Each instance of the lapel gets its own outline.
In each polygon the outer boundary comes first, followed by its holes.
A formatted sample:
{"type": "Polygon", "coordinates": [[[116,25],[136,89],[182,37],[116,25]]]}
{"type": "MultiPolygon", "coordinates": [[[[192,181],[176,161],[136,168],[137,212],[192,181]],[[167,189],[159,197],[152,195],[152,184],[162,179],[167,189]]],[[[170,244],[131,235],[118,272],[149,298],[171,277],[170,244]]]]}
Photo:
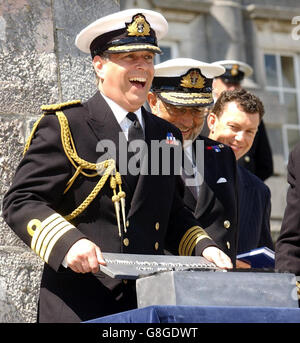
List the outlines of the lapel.
{"type": "MultiPolygon", "coordinates": [[[[152,140],[166,141],[167,133],[172,130],[169,126],[163,125],[161,121],[156,119],[156,117],[151,113],[142,108],[142,112],[145,125],[145,140],[148,151],[144,161],[147,167],[147,173],[140,175],[136,187],[131,204],[131,206],[128,217],[133,215],[140,207],[143,203],[149,199],[148,203],[155,201],[157,197],[160,197],[162,203],[170,201],[169,194],[173,194],[174,186],[174,176],[169,177],[161,175],[151,175],[151,155],[155,160],[159,156],[152,156],[151,145],[152,140]]],[[[160,168],[163,161],[159,160],[160,168]]],[[[171,172],[172,176],[173,172],[171,172]]]]}
{"type": "MultiPolygon", "coordinates": [[[[196,198],[194,193],[191,189],[191,187],[185,185],[184,198],[185,205],[186,205],[193,213],[195,209],[197,204],[196,198]]],[[[184,180],[183,181],[184,183],[184,180]]]]}
{"type": "Polygon", "coordinates": [[[109,140],[113,141],[116,147],[116,154],[115,158],[118,163],[119,151],[119,134],[122,130],[106,101],[104,100],[99,91],[87,102],[88,110],[88,114],[87,121],[92,131],[93,131],[99,142],[103,140],[109,140]]]}
{"type": "Polygon", "coordinates": [[[188,172],[192,172],[192,165],[187,156],[186,157],[183,150],[182,152],[182,173],[181,178],[184,184],[185,191],[184,192],[184,200],[186,205],[193,211],[194,211],[196,205],[196,201],[198,197],[197,194],[197,188],[196,186],[192,186],[187,184],[187,181],[191,179],[193,177],[188,172]],[[187,169],[188,173],[188,174],[186,172],[187,169]]]}
{"type": "Polygon", "coordinates": [[[201,217],[207,210],[208,212],[208,208],[212,206],[211,204],[213,204],[215,198],[215,194],[210,187],[204,180],[201,186],[200,185],[199,195],[197,200],[195,209],[194,213],[196,217],[197,218],[201,217]]]}
{"type": "MultiPolygon", "coordinates": [[[[99,92],[97,92],[87,103],[88,111],[87,122],[100,143],[103,140],[109,140],[114,143],[116,150],[116,157],[110,156],[116,160],[117,171],[118,169],[120,172],[120,162],[123,164],[122,167],[126,167],[126,173],[122,174],[122,180],[126,185],[126,193],[129,193],[127,198],[132,200],[127,205],[129,209],[128,218],[136,212],[152,191],[153,187],[158,186],[158,178],[154,184],[152,183],[148,172],[139,176],[136,185],[133,180],[133,176],[127,174],[127,167],[129,159],[131,158],[133,154],[128,154],[126,138],[122,130],[110,108],[99,92]],[[119,144],[120,136],[126,144],[119,144]]],[[[158,137],[157,139],[160,139],[158,133],[162,130],[153,118],[151,114],[147,112],[142,107],[142,112],[145,125],[145,141],[149,152],[146,156],[144,163],[150,165],[151,147],[151,138],[158,137]]]]}
{"type": "Polygon", "coordinates": [[[243,208],[247,208],[247,212],[250,213],[255,213],[254,208],[257,203],[256,188],[250,181],[248,174],[249,173],[246,169],[242,167],[237,164],[237,168],[239,181],[239,199],[240,207],[243,208]]]}
{"type": "MultiPolygon", "coordinates": [[[[215,194],[214,192],[209,185],[211,181],[209,180],[214,180],[215,176],[215,171],[210,168],[209,169],[210,163],[210,158],[211,156],[209,155],[210,151],[206,149],[206,144],[204,144],[204,179],[199,189],[199,195],[197,199],[195,199],[194,213],[197,218],[198,218],[204,214],[208,209],[208,208],[213,202],[215,198],[215,194]]],[[[196,141],[194,141],[193,146],[194,150],[196,145],[196,141]]],[[[203,139],[200,135],[200,137],[196,139],[203,139]]],[[[192,193],[189,189],[188,190],[192,193]]]]}
{"type": "MultiPolygon", "coordinates": [[[[93,132],[97,138],[100,145],[103,140],[111,141],[115,150],[113,156],[109,156],[116,161],[117,170],[121,172],[123,183],[124,181],[130,194],[130,199],[134,191],[134,183],[131,176],[127,172],[127,162],[130,157],[127,153],[127,140],[122,130],[109,106],[101,95],[99,91],[87,102],[88,110],[88,115],[87,122],[93,132]]],[[[104,151],[104,144],[103,149],[104,151]]]]}

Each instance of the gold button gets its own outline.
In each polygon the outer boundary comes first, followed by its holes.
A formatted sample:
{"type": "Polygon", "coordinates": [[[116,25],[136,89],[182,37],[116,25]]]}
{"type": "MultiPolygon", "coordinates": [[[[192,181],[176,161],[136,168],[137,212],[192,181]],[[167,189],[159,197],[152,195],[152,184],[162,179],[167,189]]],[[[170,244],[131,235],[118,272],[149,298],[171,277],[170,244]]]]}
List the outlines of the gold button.
{"type": "Polygon", "coordinates": [[[224,228],[229,229],[231,224],[229,220],[225,220],[224,223],[224,228]]]}
{"type": "Polygon", "coordinates": [[[123,284],[127,284],[128,282],[129,281],[125,279],[121,280],[123,281],[123,284]]]}
{"type": "Polygon", "coordinates": [[[250,157],[249,156],[245,156],[244,158],[245,162],[249,163],[250,161],[250,157]]]}
{"type": "Polygon", "coordinates": [[[126,227],[129,227],[129,220],[127,220],[126,223],[126,227]]]}
{"type": "Polygon", "coordinates": [[[227,248],[230,249],[230,242],[228,240],[227,242],[226,245],[227,243],[227,248]]]}
{"type": "Polygon", "coordinates": [[[127,238],[126,237],[123,241],[123,243],[125,246],[129,246],[129,239],[127,238]]]}
{"type": "Polygon", "coordinates": [[[155,244],[155,250],[158,250],[159,246],[159,243],[157,241],[155,244]]]}
{"type": "Polygon", "coordinates": [[[155,228],[158,232],[159,229],[159,225],[160,227],[159,222],[156,222],[155,227],[155,228]]]}

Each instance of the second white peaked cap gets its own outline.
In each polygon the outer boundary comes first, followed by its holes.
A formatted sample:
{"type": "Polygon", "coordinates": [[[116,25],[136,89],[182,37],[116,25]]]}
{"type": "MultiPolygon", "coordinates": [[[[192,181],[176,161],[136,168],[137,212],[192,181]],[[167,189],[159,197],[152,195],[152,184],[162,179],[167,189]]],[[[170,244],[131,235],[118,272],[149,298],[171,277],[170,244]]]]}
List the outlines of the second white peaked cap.
{"type": "Polygon", "coordinates": [[[157,12],[145,9],[136,8],[134,9],[129,9],[110,14],[95,21],[82,30],[77,36],[75,40],[75,45],[82,51],[86,53],[91,52],[91,44],[97,37],[101,38],[98,44],[103,45],[103,51],[107,50],[113,47],[115,49],[107,52],[120,52],[125,51],[124,47],[128,47],[127,51],[133,51],[142,50],[144,45],[145,50],[152,50],[155,52],[160,52],[160,50],[157,46],[157,41],[164,37],[168,31],[168,24],[164,16],[157,12]],[[134,18],[137,14],[142,14],[146,21],[144,23],[147,28],[144,32],[136,28],[137,31],[128,33],[128,25],[133,22],[134,18]],[[124,49],[117,50],[121,45],[124,49]]]}
{"type": "Polygon", "coordinates": [[[225,72],[225,68],[219,65],[211,64],[188,58],[175,58],[155,65],[155,73],[152,85],[152,91],[156,93],[163,101],[173,105],[182,106],[209,106],[213,104],[212,87],[213,78],[221,75],[225,72]]]}
{"type": "Polygon", "coordinates": [[[189,58],[174,58],[156,65],[155,66],[155,76],[162,77],[170,77],[181,76],[188,72],[191,69],[196,68],[200,69],[203,75],[208,78],[213,78],[222,75],[225,71],[224,67],[216,63],[212,64],[189,58]]]}

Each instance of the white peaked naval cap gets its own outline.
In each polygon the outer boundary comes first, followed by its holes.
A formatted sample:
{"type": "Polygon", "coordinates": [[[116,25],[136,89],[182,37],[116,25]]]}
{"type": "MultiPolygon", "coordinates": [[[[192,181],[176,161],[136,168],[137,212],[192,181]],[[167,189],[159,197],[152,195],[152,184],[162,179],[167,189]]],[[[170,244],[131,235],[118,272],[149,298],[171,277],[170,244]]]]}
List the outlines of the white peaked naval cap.
{"type": "Polygon", "coordinates": [[[163,101],[173,105],[182,106],[209,106],[213,104],[212,87],[213,78],[222,75],[225,71],[224,67],[216,64],[212,64],[189,58],[176,58],[161,63],[155,66],[155,75],[152,85],[152,89],[163,101]]]}
{"type": "Polygon", "coordinates": [[[148,50],[157,53],[161,52],[158,46],[157,41],[165,36],[168,31],[168,24],[165,18],[160,13],[150,10],[136,8],[138,9],[130,9],[114,13],[101,18],[95,21],[82,30],[77,36],[75,40],[76,46],[82,51],[86,53],[91,53],[92,57],[105,51],[109,53],[117,53],[144,50],[148,50]]]}

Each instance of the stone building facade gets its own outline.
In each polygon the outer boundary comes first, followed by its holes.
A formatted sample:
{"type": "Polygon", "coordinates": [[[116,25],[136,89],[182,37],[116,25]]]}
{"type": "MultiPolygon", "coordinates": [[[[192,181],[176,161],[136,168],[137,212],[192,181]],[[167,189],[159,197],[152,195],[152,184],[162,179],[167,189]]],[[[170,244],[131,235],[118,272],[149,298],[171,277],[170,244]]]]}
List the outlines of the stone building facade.
{"type": "MultiPolygon", "coordinates": [[[[21,158],[24,144],[34,122],[40,115],[40,105],[77,99],[86,100],[96,91],[90,57],[81,53],[74,45],[75,36],[86,25],[102,16],[122,9],[135,7],[154,9],[164,14],[169,23],[169,33],[161,43],[164,51],[162,58],[189,57],[208,62],[224,59],[238,59],[248,63],[254,67],[254,76],[245,82],[245,87],[250,89],[261,97],[266,107],[265,123],[273,152],[275,174],[266,181],[272,191],[272,231],[275,242],[285,207],[286,184],[286,164],[289,151],[299,138],[300,98],[300,8],[298,0],[121,0],[0,0],[0,169],[0,202],[10,184],[16,167],[21,158]]],[[[35,322],[37,299],[42,264],[38,257],[18,239],[1,218],[0,223],[0,322],[35,322]]]]}

